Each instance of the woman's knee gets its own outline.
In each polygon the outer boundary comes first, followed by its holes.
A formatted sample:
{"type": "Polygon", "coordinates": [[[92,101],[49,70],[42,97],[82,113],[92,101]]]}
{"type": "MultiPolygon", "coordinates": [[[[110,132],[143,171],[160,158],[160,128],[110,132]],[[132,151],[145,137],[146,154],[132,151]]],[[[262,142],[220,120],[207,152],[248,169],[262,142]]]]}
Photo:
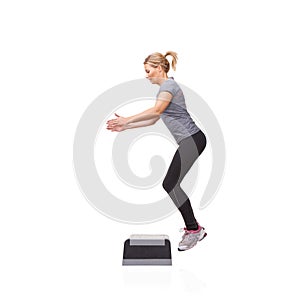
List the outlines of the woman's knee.
{"type": "Polygon", "coordinates": [[[173,189],[175,186],[175,184],[170,179],[166,177],[164,180],[162,185],[164,189],[167,193],[170,193],[173,189]]]}
{"type": "Polygon", "coordinates": [[[166,177],[163,181],[162,185],[164,189],[167,193],[169,193],[173,190],[176,185],[176,181],[175,183],[174,180],[171,178],[166,177]]]}

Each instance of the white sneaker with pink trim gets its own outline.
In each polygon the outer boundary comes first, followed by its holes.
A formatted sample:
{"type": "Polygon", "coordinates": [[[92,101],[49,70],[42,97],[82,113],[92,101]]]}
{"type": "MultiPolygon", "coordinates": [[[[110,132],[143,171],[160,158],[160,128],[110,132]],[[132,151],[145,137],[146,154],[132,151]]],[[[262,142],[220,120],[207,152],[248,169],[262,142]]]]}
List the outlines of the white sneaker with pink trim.
{"type": "Polygon", "coordinates": [[[196,245],[198,241],[200,241],[206,237],[207,233],[205,232],[205,228],[201,227],[198,223],[198,229],[196,230],[188,230],[185,228],[181,229],[181,231],[185,231],[181,241],[179,244],[178,250],[181,251],[189,250],[190,249],[196,245]]]}

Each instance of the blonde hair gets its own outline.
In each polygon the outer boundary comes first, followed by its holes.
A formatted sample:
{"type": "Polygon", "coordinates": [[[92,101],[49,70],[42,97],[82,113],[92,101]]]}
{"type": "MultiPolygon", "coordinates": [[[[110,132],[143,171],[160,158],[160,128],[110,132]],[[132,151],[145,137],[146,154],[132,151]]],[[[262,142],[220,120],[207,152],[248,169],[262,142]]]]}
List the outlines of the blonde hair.
{"type": "Polygon", "coordinates": [[[153,67],[156,68],[160,65],[167,74],[170,68],[170,64],[167,58],[165,57],[170,56],[172,56],[172,67],[175,72],[178,57],[177,59],[177,53],[176,53],[172,51],[167,51],[165,55],[161,54],[162,53],[156,52],[151,54],[145,59],[144,64],[148,64],[153,67]]]}

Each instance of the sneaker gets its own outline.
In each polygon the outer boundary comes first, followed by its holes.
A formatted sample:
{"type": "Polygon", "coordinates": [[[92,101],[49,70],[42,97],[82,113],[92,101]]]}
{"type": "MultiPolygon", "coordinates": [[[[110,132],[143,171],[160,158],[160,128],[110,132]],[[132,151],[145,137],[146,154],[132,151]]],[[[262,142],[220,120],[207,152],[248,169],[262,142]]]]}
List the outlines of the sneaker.
{"type": "Polygon", "coordinates": [[[207,233],[205,232],[205,228],[201,227],[198,223],[198,229],[196,230],[188,230],[185,228],[181,229],[181,231],[185,231],[181,241],[179,244],[178,250],[181,251],[189,250],[190,249],[196,245],[198,241],[200,241],[206,237],[207,233]]]}

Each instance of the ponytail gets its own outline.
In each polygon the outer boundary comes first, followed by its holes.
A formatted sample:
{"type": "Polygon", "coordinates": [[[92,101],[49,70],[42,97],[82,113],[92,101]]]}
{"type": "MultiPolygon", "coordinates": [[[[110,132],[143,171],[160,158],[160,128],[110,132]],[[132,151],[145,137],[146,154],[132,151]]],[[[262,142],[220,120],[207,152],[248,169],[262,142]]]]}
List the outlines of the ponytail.
{"type": "Polygon", "coordinates": [[[177,53],[172,51],[167,51],[165,55],[165,59],[167,56],[172,56],[172,67],[174,71],[176,70],[177,60],[178,60],[177,53]]]}

